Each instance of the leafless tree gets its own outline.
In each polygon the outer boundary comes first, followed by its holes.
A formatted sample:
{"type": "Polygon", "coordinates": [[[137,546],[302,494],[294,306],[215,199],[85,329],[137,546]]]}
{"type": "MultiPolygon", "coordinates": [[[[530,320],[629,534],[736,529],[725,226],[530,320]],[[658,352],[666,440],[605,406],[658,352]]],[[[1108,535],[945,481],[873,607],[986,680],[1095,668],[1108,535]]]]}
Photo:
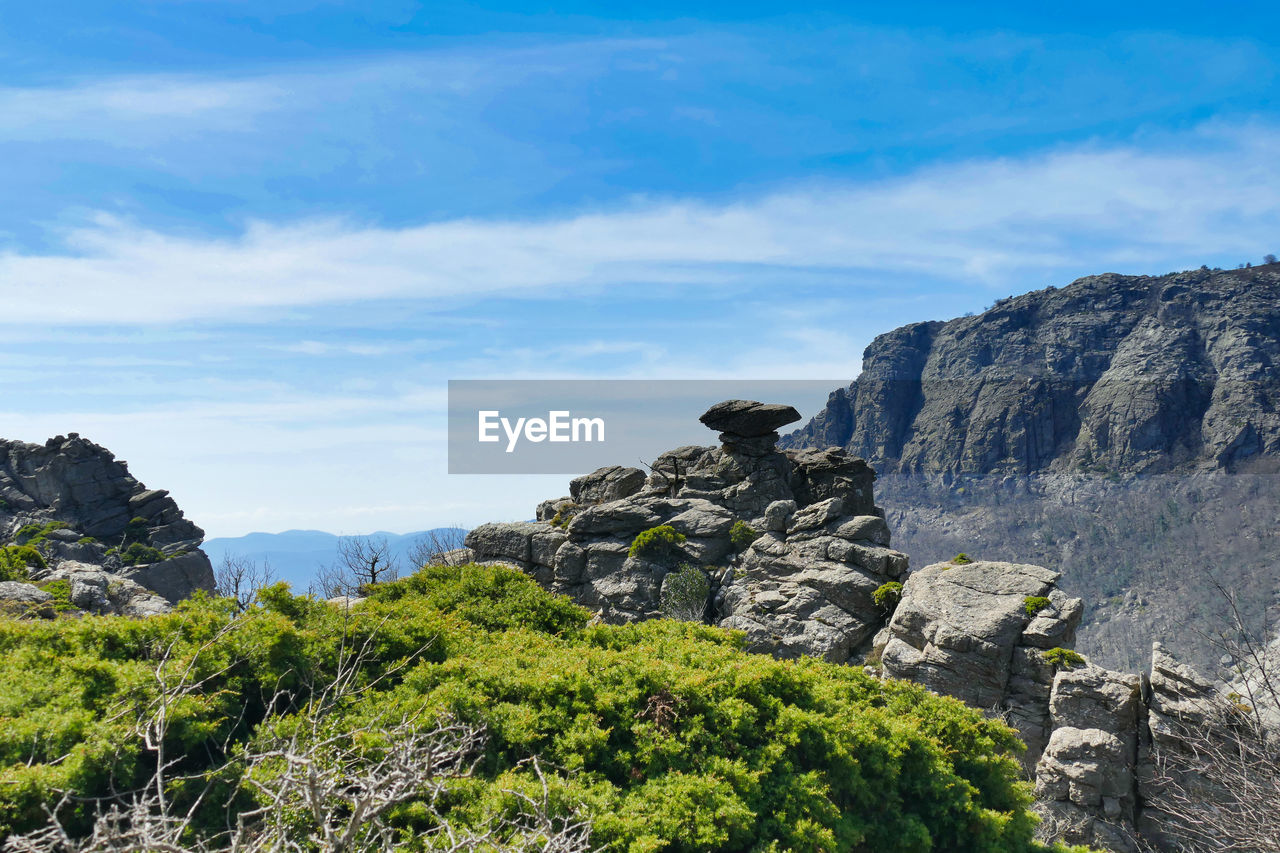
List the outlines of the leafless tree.
{"type": "Polygon", "coordinates": [[[1153,776],[1146,810],[1155,818],[1164,834],[1190,851],[1280,851],[1280,755],[1274,733],[1258,727],[1257,718],[1230,700],[1223,701],[1208,719],[1176,723],[1168,745],[1153,750],[1153,776]]]}
{"type": "Polygon", "coordinates": [[[261,565],[254,560],[241,556],[225,553],[215,572],[216,591],[219,596],[235,600],[240,611],[246,610],[256,599],[259,591],[275,582],[276,576],[268,561],[264,559],[261,565]]]}
{"type": "Polygon", "coordinates": [[[1209,642],[1233,662],[1233,680],[1226,695],[1218,696],[1197,714],[1168,721],[1173,730],[1164,734],[1153,751],[1153,774],[1148,805],[1164,834],[1189,849],[1207,851],[1280,851],[1280,727],[1275,716],[1280,707],[1280,646],[1266,644],[1267,634],[1248,630],[1235,594],[1215,578],[1211,583],[1226,603],[1229,616],[1227,628],[1205,635],[1209,642]]]}
{"type": "Polygon", "coordinates": [[[367,587],[383,582],[394,580],[399,577],[399,557],[394,553],[385,537],[351,536],[338,539],[338,561],[333,565],[321,568],[317,573],[316,586],[323,597],[350,596],[360,595],[367,587]]]}
{"type": "Polygon", "coordinates": [[[430,565],[460,565],[466,562],[466,556],[463,552],[466,530],[456,525],[426,532],[416,540],[408,554],[409,561],[414,568],[430,565]]]}
{"type": "MultiPolygon", "coordinates": [[[[589,853],[591,826],[579,812],[557,816],[550,804],[550,787],[536,760],[530,759],[541,793],[503,791],[514,807],[476,826],[457,827],[440,801],[450,782],[471,775],[486,740],[483,727],[446,718],[424,728],[411,713],[354,725],[342,713],[352,700],[388,676],[363,684],[358,676],[370,659],[372,644],[342,649],[337,675],[314,694],[290,725],[274,725],[270,718],[231,761],[239,780],[229,804],[248,794],[256,805],[229,815],[227,829],[209,835],[196,831],[194,817],[214,788],[212,771],[202,775],[206,785],[185,810],[176,806],[168,791],[180,781],[188,791],[202,776],[178,776],[178,760],[166,754],[164,745],[175,704],[201,691],[217,673],[196,679],[196,662],[215,637],[186,662],[173,659],[174,642],[161,651],[154,670],[158,696],[140,710],[136,732],[143,747],[155,758],[155,774],[141,789],[93,803],[95,819],[89,835],[74,836],[58,816],[68,804],[86,804],[69,793],[48,814],[44,828],[6,839],[4,853],[123,853],[142,850],[169,853],[370,853],[393,850],[398,836],[388,817],[396,806],[412,801],[422,806],[434,824],[422,837],[432,850],[504,853],[589,853]]],[[[275,711],[291,706],[298,697],[279,690],[268,706],[275,711]]],[[[234,620],[218,637],[237,626],[234,620]]]]}

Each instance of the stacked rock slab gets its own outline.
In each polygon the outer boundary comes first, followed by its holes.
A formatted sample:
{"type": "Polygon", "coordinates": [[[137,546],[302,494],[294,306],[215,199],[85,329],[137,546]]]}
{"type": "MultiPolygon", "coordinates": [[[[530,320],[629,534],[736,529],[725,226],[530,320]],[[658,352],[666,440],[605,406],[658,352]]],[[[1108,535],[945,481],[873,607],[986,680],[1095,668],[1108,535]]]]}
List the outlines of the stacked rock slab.
{"type": "MultiPolygon", "coordinates": [[[[25,599],[43,598],[44,591],[33,585],[65,580],[72,588],[71,606],[84,612],[146,615],[162,612],[197,590],[214,590],[213,569],[200,547],[204,531],[187,519],[166,490],[148,489],[129,474],[126,464],[102,447],[73,433],[48,440],[42,445],[0,439],[0,545],[11,542],[23,526],[60,522],[64,527],[47,531],[40,548],[48,568],[34,571],[22,590],[0,590],[0,598],[11,603],[7,610],[23,609],[25,599]],[[160,552],[165,559],[145,564],[123,565],[119,552],[126,541],[140,542],[160,552]]],[[[24,609],[33,615],[47,615],[48,606],[24,609]]]]}
{"type": "Polygon", "coordinates": [[[880,627],[885,613],[870,598],[877,586],[906,572],[906,556],[890,550],[888,530],[873,498],[874,472],[866,463],[839,450],[779,452],[777,428],[800,419],[794,407],[736,400],[713,405],[700,420],[720,437],[720,447],[684,446],[658,456],[647,475],[638,469],[611,466],[572,481],[569,496],[539,505],[538,522],[487,524],[472,530],[465,542],[476,561],[513,563],[546,586],[598,611],[604,620],[617,622],[660,617],[663,582],[684,563],[707,571],[711,589],[707,612],[712,620],[745,630],[753,647],[785,656],[811,654],[842,662],[880,627]],[[673,553],[658,556],[629,553],[638,533],[665,524],[685,539],[673,553]],[[764,534],[742,554],[729,535],[738,521],[764,534]]]}
{"type": "Polygon", "coordinates": [[[764,534],[751,545],[738,566],[731,567],[716,607],[723,627],[746,631],[748,648],[787,659],[807,655],[845,663],[881,628],[886,611],[873,600],[874,592],[884,584],[902,577],[908,568],[906,556],[890,549],[888,524],[879,515],[847,515],[840,497],[833,497],[797,510],[795,501],[777,501],[766,510],[764,534]]]}
{"type": "Polygon", "coordinates": [[[1043,657],[1042,650],[1072,646],[1083,608],[1081,600],[1068,597],[1055,586],[1060,574],[1038,566],[999,562],[978,561],[960,565],[948,563],[935,564],[913,573],[904,587],[902,598],[882,639],[881,659],[885,675],[916,681],[941,694],[953,696],[976,708],[1004,712],[1028,745],[1027,766],[1033,768],[1050,732],[1049,701],[1054,673],[1043,657]],[[1049,606],[1029,614],[1028,599],[1047,598],[1049,606]]]}

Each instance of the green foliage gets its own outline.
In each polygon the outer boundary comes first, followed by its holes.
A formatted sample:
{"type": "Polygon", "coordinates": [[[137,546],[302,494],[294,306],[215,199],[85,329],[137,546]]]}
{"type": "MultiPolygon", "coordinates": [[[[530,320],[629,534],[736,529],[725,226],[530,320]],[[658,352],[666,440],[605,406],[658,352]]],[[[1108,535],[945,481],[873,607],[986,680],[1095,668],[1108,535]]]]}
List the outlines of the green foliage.
{"type": "Polygon", "coordinates": [[[0,581],[24,581],[28,579],[30,569],[43,569],[47,567],[44,557],[32,545],[8,545],[0,548],[0,581]]]}
{"type": "Polygon", "coordinates": [[[77,544],[93,544],[98,541],[95,537],[86,535],[77,540],[77,544]]]}
{"type": "Polygon", "coordinates": [[[881,585],[872,593],[873,603],[891,612],[897,606],[901,599],[903,586],[901,582],[892,581],[881,585]]]}
{"type": "MultiPolygon", "coordinates": [[[[380,585],[360,608],[344,610],[272,586],[239,618],[230,600],[198,597],[169,614],[144,620],[109,617],[34,623],[0,619],[0,835],[34,827],[62,789],[91,796],[136,785],[150,773],[152,759],[132,731],[137,715],[154,696],[158,650],[171,650],[163,668],[172,675],[189,667],[200,690],[170,708],[169,754],[183,757],[177,773],[216,771],[230,760],[221,745],[246,743],[262,726],[285,727],[353,647],[369,650],[356,684],[363,689],[342,712],[351,725],[408,715],[427,724],[445,714],[487,726],[488,742],[472,777],[455,783],[440,805],[457,825],[477,824],[512,802],[508,791],[542,792],[529,756],[538,756],[554,802],[565,810],[579,804],[594,824],[593,844],[606,851],[1035,851],[1029,792],[1014,758],[1021,747],[1013,731],[956,702],[909,683],[870,678],[858,669],[808,659],[787,662],[745,652],[741,635],[710,627],[663,620],[622,626],[590,625],[588,612],[546,592],[516,569],[473,566],[427,568],[408,578],[380,585]],[[290,692],[282,717],[268,719],[266,701],[279,688],[290,692]]],[[[399,813],[402,848],[413,850],[431,815],[411,805],[399,813]]],[[[172,794],[180,807],[188,793],[180,786],[172,794]]]]}
{"type": "Polygon", "coordinates": [[[729,533],[731,543],[734,551],[739,553],[745,551],[761,534],[741,520],[736,520],[732,526],[729,533]]]}
{"type": "Polygon", "coordinates": [[[1042,652],[1043,661],[1057,669],[1064,669],[1069,670],[1086,663],[1085,658],[1073,650],[1057,647],[1042,652]]]}
{"type": "Polygon", "coordinates": [[[133,517],[126,525],[124,531],[124,546],[134,543],[148,544],[150,540],[149,522],[145,518],[139,517],[133,517]]]}
{"type": "Polygon", "coordinates": [[[1027,596],[1024,600],[1024,605],[1025,611],[1028,616],[1034,616],[1044,609],[1050,606],[1051,603],[1049,598],[1041,596],[1027,596]]]}
{"type": "Polygon", "coordinates": [[[137,542],[132,542],[120,555],[121,564],[128,566],[147,564],[159,562],[165,560],[165,555],[156,548],[137,542]]]}
{"type": "Polygon", "coordinates": [[[668,574],[662,584],[660,595],[660,607],[664,616],[682,621],[702,621],[710,594],[711,586],[707,573],[699,567],[684,562],[677,570],[668,574]]]}
{"type": "Polygon", "coordinates": [[[563,529],[567,529],[579,506],[572,503],[560,507],[549,522],[554,526],[563,529]]]}
{"type": "Polygon", "coordinates": [[[628,552],[631,557],[640,557],[657,558],[668,557],[675,553],[679,545],[686,543],[686,536],[678,532],[669,525],[660,525],[641,532],[635,537],[628,552]]]}
{"type": "Polygon", "coordinates": [[[958,565],[962,565],[971,563],[974,561],[965,553],[961,552],[954,557],[951,562],[958,565]]]}
{"type": "Polygon", "coordinates": [[[71,602],[71,584],[69,580],[61,579],[38,584],[39,588],[53,595],[53,605],[56,612],[64,612],[77,609],[71,602]]]}
{"type": "Polygon", "coordinates": [[[55,530],[69,529],[70,525],[61,521],[51,521],[42,525],[37,523],[30,523],[22,526],[15,534],[14,541],[19,545],[38,546],[47,540],[47,535],[55,530]]]}

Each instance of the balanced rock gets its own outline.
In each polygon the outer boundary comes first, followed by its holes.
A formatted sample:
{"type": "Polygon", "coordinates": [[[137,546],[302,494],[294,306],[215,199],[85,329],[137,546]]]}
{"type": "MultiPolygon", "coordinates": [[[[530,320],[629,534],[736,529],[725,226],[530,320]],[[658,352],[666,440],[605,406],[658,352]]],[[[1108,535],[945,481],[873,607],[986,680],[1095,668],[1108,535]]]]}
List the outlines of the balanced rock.
{"type": "Polygon", "coordinates": [[[800,414],[793,406],[778,404],[765,404],[753,401],[737,400],[728,400],[713,405],[700,417],[699,421],[712,430],[746,438],[769,436],[780,427],[800,420],[800,414]]]}

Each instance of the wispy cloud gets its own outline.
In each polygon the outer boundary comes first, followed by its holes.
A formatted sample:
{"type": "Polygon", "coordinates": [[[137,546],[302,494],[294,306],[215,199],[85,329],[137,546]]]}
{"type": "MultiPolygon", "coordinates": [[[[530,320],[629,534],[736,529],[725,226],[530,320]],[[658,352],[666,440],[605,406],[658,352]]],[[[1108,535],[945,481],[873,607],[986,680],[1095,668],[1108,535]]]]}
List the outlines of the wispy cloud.
{"type": "Polygon", "coordinates": [[[589,288],[627,288],[655,282],[710,287],[793,272],[890,272],[995,286],[1070,269],[1150,269],[1150,264],[1187,264],[1222,255],[1249,257],[1271,248],[1280,222],[1280,199],[1272,190],[1280,176],[1280,130],[1268,125],[1208,126],[1173,140],[1177,146],[1087,146],[1040,155],[934,166],[902,178],[880,182],[804,188],[721,204],[692,201],[639,202],[608,211],[533,221],[455,220],[399,229],[368,227],[340,220],[252,224],[238,237],[219,239],[163,233],[104,215],[64,234],[64,253],[0,253],[6,324],[154,324],[232,316],[273,308],[397,299],[470,301],[498,295],[555,300],[589,288]]]}

